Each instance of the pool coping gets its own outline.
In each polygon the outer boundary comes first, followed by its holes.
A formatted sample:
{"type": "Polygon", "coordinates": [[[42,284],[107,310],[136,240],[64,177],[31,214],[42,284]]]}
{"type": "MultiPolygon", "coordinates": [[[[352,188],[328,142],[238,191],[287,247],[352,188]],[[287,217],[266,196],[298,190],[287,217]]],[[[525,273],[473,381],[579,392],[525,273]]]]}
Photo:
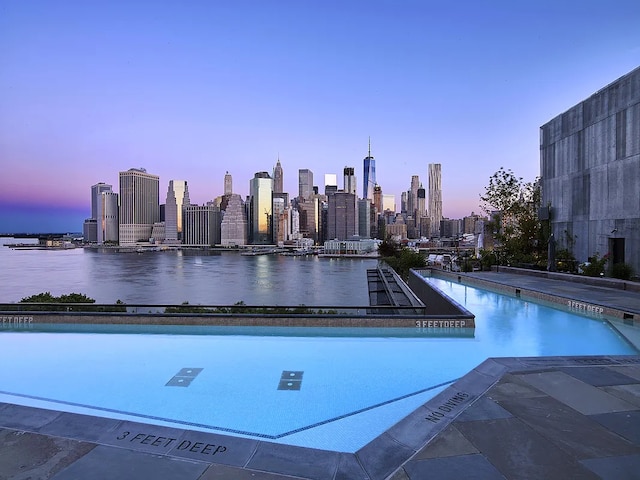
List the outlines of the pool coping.
{"type": "Polygon", "coordinates": [[[354,453],[308,448],[232,436],[59,411],[0,402],[0,429],[10,429],[53,437],[58,437],[157,456],[198,462],[206,465],[221,465],[237,469],[312,479],[356,479],[382,480],[390,477],[420,451],[462,413],[479,399],[506,374],[537,371],[558,367],[610,366],[640,365],[640,355],[609,356],[549,357],[517,357],[489,358],[471,371],[354,453]]]}

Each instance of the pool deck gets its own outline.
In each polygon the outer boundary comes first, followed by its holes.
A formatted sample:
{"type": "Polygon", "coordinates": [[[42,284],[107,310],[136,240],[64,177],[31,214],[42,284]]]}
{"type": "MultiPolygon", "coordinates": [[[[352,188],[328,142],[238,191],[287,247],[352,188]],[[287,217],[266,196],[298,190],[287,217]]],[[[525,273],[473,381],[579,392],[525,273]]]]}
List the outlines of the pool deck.
{"type": "MultiPolygon", "coordinates": [[[[640,355],[575,357],[497,358],[487,360],[355,454],[292,447],[272,443],[0,403],[0,479],[116,479],[121,480],[153,478],[195,480],[232,479],[282,480],[287,479],[383,480],[462,479],[640,479],[640,355]]],[[[605,308],[627,314],[616,328],[627,337],[637,335],[640,312],[640,293],[505,272],[478,272],[464,275],[471,282],[489,282],[498,288],[513,287],[577,303],[605,308]]]]}

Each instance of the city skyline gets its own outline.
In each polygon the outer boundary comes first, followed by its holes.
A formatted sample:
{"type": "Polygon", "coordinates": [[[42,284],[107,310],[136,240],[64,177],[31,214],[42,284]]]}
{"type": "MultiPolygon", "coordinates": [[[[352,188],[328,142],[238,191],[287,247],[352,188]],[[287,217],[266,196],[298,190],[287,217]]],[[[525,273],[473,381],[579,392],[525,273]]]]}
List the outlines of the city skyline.
{"type": "Polygon", "coordinates": [[[162,3],[122,5],[78,2],[0,2],[0,157],[4,171],[0,183],[0,232],[80,231],[84,219],[93,216],[87,186],[103,182],[117,186],[119,171],[141,166],[159,176],[163,193],[172,179],[188,181],[192,203],[203,204],[223,193],[225,171],[234,177],[234,192],[246,197],[250,180],[257,171],[271,172],[280,159],[285,192],[295,195],[299,169],[310,169],[319,180],[353,166],[360,195],[364,181],[363,162],[371,136],[371,157],[375,157],[376,181],[399,205],[401,192],[409,190],[415,174],[426,187],[428,163],[442,164],[442,215],[453,219],[480,212],[479,199],[491,175],[503,166],[530,182],[540,173],[539,128],[560,113],[638,66],[640,55],[640,5],[633,1],[617,1],[614,8],[602,1],[539,2],[515,5],[507,1],[464,2],[449,6],[426,1],[386,2],[244,2],[239,5],[198,2],[187,5],[162,3]]]}

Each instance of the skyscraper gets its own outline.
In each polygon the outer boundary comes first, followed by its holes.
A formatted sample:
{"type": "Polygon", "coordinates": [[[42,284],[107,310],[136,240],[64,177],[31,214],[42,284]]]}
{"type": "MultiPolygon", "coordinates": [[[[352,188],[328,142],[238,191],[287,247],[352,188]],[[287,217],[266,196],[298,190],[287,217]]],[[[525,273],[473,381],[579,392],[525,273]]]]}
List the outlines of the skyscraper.
{"type": "Polygon", "coordinates": [[[378,185],[376,184],[374,188],[374,193],[373,200],[374,204],[377,214],[382,214],[383,212],[382,197],[382,188],[378,185]]]}
{"type": "Polygon", "coordinates": [[[362,238],[370,238],[371,232],[371,217],[372,201],[368,199],[357,200],[357,211],[358,225],[357,234],[362,238]]]}
{"type": "Polygon", "coordinates": [[[224,177],[224,195],[231,195],[232,193],[232,178],[231,174],[227,171],[224,177]]]}
{"type": "Polygon", "coordinates": [[[275,193],[284,193],[283,186],[283,170],[279,159],[278,157],[277,163],[274,169],[273,174],[273,178],[274,182],[273,191],[275,193]]]}
{"type": "Polygon", "coordinates": [[[336,191],[337,191],[337,175],[335,174],[324,174],[324,178],[325,190],[324,192],[326,196],[327,195],[336,191]]]}
{"type": "Polygon", "coordinates": [[[112,191],[112,186],[103,182],[99,182],[91,187],[91,218],[85,220],[83,227],[84,242],[93,243],[97,242],[98,232],[98,207],[101,200],[101,194],[104,192],[108,192],[112,191]]]}
{"type": "Polygon", "coordinates": [[[247,220],[244,206],[240,195],[236,194],[230,194],[228,203],[225,210],[220,227],[221,233],[221,246],[242,246],[247,244],[247,220]]]}
{"type": "Polygon", "coordinates": [[[133,168],[119,173],[120,202],[119,215],[119,240],[121,245],[132,245],[139,241],[147,241],[151,237],[151,233],[154,223],[159,221],[160,216],[159,199],[159,177],[148,173],[143,168],[137,169],[133,168]]]}
{"type": "Polygon", "coordinates": [[[194,246],[213,246],[220,241],[220,219],[221,213],[219,208],[212,203],[205,205],[186,205],[184,208],[184,234],[183,243],[194,246]]]}
{"type": "Polygon", "coordinates": [[[185,208],[190,205],[190,201],[187,182],[182,180],[171,180],[169,183],[165,207],[165,239],[169,244],[183,239],[182,233],[183,231],[183,213],[185,208]]]}
{"type": "Polygon", "coordinates": [[[369,137],[369,145],[368,156],[364,158],[363,192],[363,198],[373,202],[373,191],[376,184],[376,179],[375,162],[374,157],[371,156],[370,139],[369,137]]]}
{"type": "Polygon", "coordinates": [[[105,190],[100,193],[98,199],[96,225],[97,223],[97,243],[102,244],[109,242],[118,242],[119,238],[118,233],[118,194],[110,190],[105,190]]]}
{"type": "Polygon", "coordinates": [[[424,189],[421,184],[417,191],[417,205],[415,218],[418,219],[426,215],[426,193],[424,189]]]}
{"type": "Polygon", "coordinates": [[[254,177],[250,182],[250,191],[251,203],[250,207],[251,223],[251,238],[250,240],[252,244],[273,244],[272,231],[272,211],[273,199],[272,194],[273,184],[273,180],[267,172],[257,172],[254,177]]]}
{"type": "Polygon", "coordinates": [[[353,167],[345,167],[343,172],[344,176],[344,192],[351,194],[356,195],[357,190],[356,189],[356,179],[353,167]]]}
{"type": "Polygon", "coordinates": [[[428,164],[428,188],[429,196],[428,200],[429,204],[429,214],[431,221],[431,236],[436,237],[440,237],[440,221],[442,218],[442,197],[441,174],[441,164],[438,163],[434,164],[428,164]]]}
{"type": "Polygon", "coordinates": [[[340,240],[346,240],[358,234],[359,225],[358,224],[357,199],[355,194],[344,192],[337,192],[328,197],[327,228],[326,240],[331,240],[335,239],[340,240]]]}
{"type": "Polygon", "coordinates": [[[112,185],[103,182],[99,182],[91,187],[91,218],[96,219],[98,218],[98,207],[100,200],[101,192],[112,191],[112,185]]]}
{"type": "Polygon", "coordinates": [[[416,210],[418,210],[418,195],[417,193],[420,185],[419,176],[414,174],[411,179],[411,184],[409,193],[408,198],[408,206],[407,213],[415,217],[416,215],[416,210]]]}
{"type": "Polygon", "coordinates": [[[299,198],[305,200],[309,199],[313,192],[313,172],[308,169],[299,169],[299,198]]]}

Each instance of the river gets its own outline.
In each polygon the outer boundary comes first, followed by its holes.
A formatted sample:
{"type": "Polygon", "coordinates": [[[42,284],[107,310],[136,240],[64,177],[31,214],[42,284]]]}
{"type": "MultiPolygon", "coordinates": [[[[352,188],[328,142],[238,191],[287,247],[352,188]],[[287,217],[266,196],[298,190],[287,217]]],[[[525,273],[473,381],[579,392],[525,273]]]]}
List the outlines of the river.
{"type": "Polygon", "coordinates": [[[0,238],[0,303],[18,302],[24,297],[48,291],[55,295],[81,293],[95,299],[97,303],[113,303],[118,300],[131,304],[174,304],[231,305],[241,301],[248,305],[367,306],[368,302],[366,270],[377,265],[376,259],[300,257],[273,255],[245,256],[235,251],[217,253],[193,250],[138,253],[118,253],[79,248],[66,250],[16,250],[4,245],[12,243],[29,243],[28,239],[0,238]]]}

